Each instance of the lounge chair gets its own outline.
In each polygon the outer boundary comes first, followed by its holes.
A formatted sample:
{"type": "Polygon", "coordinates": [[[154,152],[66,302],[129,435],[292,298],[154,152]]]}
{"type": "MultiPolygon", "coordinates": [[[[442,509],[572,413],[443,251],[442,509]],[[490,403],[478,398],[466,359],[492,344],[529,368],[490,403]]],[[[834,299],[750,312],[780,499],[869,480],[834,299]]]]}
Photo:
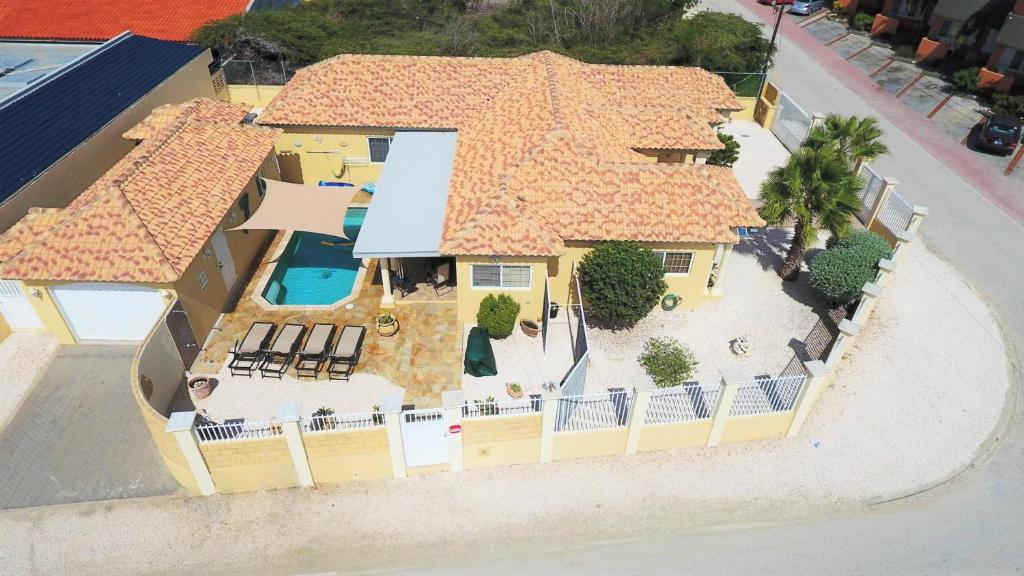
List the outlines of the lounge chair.
{"type": "Polygon", "coordinates": [[[455,289],[451,281],[451,266],[450,262],[443,262],[436,267],[428,276],[428,280],[432,285],[437,295],[447,294],[455,289]]]}
{"type": "Polygon", "coordinates": [[[251,376],[252,372],[256,370],[262,361],[269,342],[276,328],[275,324],[267,322],[253,322],[240,344],[237,340],[231,352],[232,356],[228,366],[232,375],[242,375],[251,376]]]}
{"type": "Polygon", "coordinates": [[[328,360],[337,325],[331,324],[316,323],[310,333],[300,354],[296,367],[296,372],[299,377],[307,376],[317,378],[319,372],[324,363],[328,360]]]}
{"type": "Polygon", "coordinates": [[[281,328],[270,347],[265,354],[259,369],[262,376],[270,376],[281,378],[294,360],[306,329],[305,325],[295,324],[286,324],[281,328]]]}
{"type": "Polygon", "coordinates": [[[348,380],[350,375],[358,363],[366,330],[363,326],[345,326],[330,357],[330,363],[328,367],[328,376],[330,380],[339,379],[348,380]]]}

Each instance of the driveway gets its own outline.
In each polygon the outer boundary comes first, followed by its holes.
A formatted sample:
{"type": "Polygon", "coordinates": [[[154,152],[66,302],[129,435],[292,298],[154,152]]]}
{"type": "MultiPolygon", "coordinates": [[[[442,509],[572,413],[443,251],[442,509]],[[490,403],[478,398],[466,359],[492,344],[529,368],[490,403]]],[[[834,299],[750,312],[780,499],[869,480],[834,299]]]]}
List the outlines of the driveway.
{"type": "Polygon", "coordinates": [[[177,483],[170,477],[159,458],[128,387],[128,374],[135,350],[135,346],[67,346],[59,349],[53,360],[0,435],[0,509],[169,494],[179,489],[177,483]]]}

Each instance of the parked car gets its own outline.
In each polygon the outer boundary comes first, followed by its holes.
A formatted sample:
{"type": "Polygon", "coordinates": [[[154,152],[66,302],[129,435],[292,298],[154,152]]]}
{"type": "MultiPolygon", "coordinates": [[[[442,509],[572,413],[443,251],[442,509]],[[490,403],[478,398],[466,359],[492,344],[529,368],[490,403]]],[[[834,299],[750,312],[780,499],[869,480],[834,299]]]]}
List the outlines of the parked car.
{"type": "Polygon", "coordinates": [[[974,147],[1006,155],[1012,154],[1021,140],[1022,128],[1021,120],[1008,116],[993,116],[984,116],[978,125],[979,130],[974,147]]]}
{"type": "Polygon", "coordinates": [[[790,8],[791,13],[803,15],[810,15],[824,7],[824,0],[795,0],[792,4],[790,8]]]}

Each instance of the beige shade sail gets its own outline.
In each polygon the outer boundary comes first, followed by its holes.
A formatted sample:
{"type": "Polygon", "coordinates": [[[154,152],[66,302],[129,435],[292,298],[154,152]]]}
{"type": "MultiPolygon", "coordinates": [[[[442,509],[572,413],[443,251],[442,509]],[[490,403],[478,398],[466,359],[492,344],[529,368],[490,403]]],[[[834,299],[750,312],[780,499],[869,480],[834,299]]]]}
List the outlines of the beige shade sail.
{"type": "Polygon", "coordinates": [[[344,231],[345,215],[348,207],[358,190],[354,187],[321,187],[262,179],[266,186],[266,191],[261,204],[254,214],[245,222],[231,230],[259,229],[264,230],[284,230],[301,231],[322,234],[348,239],[344,231]]]}

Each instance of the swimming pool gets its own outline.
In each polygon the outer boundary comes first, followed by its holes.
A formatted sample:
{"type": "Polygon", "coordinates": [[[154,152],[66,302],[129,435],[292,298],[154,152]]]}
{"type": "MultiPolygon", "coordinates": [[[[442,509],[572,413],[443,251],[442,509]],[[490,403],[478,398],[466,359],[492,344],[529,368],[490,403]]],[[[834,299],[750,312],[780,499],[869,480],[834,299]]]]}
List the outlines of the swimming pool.
{"type": "Polygon", "coordinates": [[[354,241],[363,222],[366,212],[366,208],[349,208],[346,213],[344,225],[345,233],[351,240],[344,240],[333,236],[297,231],[293,233],[280,257],[262,294],[269,303],[276,305],[330,305],[348,296],[352,293],[362,261],[352,255],[354,241]]]}

